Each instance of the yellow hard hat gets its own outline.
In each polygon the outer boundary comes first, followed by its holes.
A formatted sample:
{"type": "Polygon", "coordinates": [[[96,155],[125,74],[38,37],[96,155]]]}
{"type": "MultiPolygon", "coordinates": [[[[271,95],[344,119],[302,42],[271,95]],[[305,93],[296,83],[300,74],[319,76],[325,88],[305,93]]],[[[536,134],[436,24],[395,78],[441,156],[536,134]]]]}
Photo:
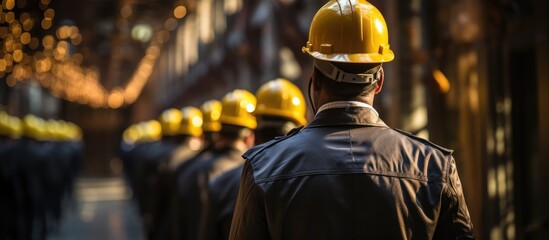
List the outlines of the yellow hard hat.
{"type": "Polygon", "coordinates": [[[53,141],[61,141],[65,140],[64,133],[64,128],[60,122],[52,119],[45,121],[45,130],[46,138],[53,141]]]}
{"type": "Polygon", "coordinates": [[[68,122],[67,125],[69,139],[73,141],[80,141],[82,138],[82,130],[79,126],[74,123],[70,122],[68,122]]]}
{"type": "Polygon", "coordinates": [[[386,23],[382,15],[376,7],[364,0],[331,0],[326,4],[317,12],[312,21],[309,34],[309,39],[303,51],[309,54],[316,59],[333,62],[356,63],[380,63],[392,61],[394,58],[394,54],[390,47],[388,39],[388,31],[386,23]]]}
{"type": "Polygon", "coordinates": [[[138,122],[140,123],[136,123],[134,126],[137,133],[137,142],[141,142],[145,141],[145,123],[143,122],[138,122]]]}
{"type": "Polygon", "coordinates": [[[0,136],[9,136],[9,115],[6,113],[2,111],[0,111],[0,136]]]}
{"type": "Polygon", "coordinates": [[[57,122],[60,124],[61,132],[61,140],[66,141],[68,141],[79,140],[80,136],[77,135],[80,134],[76,128],[75,125],[65,121],[61,120],[57,122]]]}
{"type": "Polygon", "coordinates": [[[203,125],[202,113],[199,109],[194,107],[189,106],[181,109],[182,117],[180,133],[183,134],[198,137],[198,136],[202,135],[202,123],[203,125]]]}
{"type": "Polygon", "coordinates": [[[222,103],[222,109],[220,118],[220,122],[223,124],[238,125],[236,126],[246,127],[254,130],[257,126],[256,118],[253,114],[256,106],[256,99],[254,95],[248,91],[240,89],[236,89],[226,94],[221,101],[222,103]]]}
{"type": "Polygon", "coordinates": [[[293,121],[299,125],[305,125],[306,123],[305,115],[306,111],[305,99],[301,91],[298,87],[288,80],[280,78],[269,81],[262,85],[258,90],[256,94],[257,100],[257,107],[254,113],[256,116],[265,115],[276,116],[286,118],[293,121]]]}
{"type": "Polygon", "coordinates": [[[23,127],[20,119],[14,116],[10,116],[8,119],[9,132],[9,136],[12,138],[20,138],[23,133],[23,127]]]}
{"type": "Polygon", "coordinates": [[[222,105],[220,101],[216,100],[209,100],[202,104],[200,108],[202,112],[203,116],[203,123],[202,127],[205,132],[219,132],[221,129],[221,124],[219,121],[222,109],[222,105]]]}
{"type": "Polygon", "coordinates": [[[123,133],[123,141],[129,144],[131,144],[136,143],[139,139],[139,132],[136,125],[132,125],[126,129],[123,133]]]}
{"type": "Polygon", "coordinates": [[[182,118],[182,114],[179,110],[174,108],[170,108],[162,112],[161,117],[160,115],[159,121],[161,125],[162,133],[162,135],[167,136],[174,136],[179,134],[182,118]]]}
{"type": "Polygon", "coordinates": [[[162,128],[160,122],[155,120],[150,120],[144,123],[145,136],[145,140],[154,141],[159,140],[162,135],[162,128]]]}
{"type": "Polygon", "coordinates": [[[27,114],[23,119],[24,136],[35,139],[36,140],[41,141],[46,140],[47,136],[45,128],[45,124],[44,120],[31,114],[27,114]]]}

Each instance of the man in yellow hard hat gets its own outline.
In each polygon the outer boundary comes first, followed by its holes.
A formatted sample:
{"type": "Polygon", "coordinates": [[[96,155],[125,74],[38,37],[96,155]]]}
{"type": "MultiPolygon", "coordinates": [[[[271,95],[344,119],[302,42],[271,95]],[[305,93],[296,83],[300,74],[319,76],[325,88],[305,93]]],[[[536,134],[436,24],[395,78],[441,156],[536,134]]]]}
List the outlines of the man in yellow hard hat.
{"type": "Polygon", "coordinates": [[[178,217],[177,222],[179,231],[178,235],[178,239],[198,239],[200,222],[202,218],[204,204],[208,200],[203,198],[207,196],[208,184],[209,180],[217,177],[228,171],[241,166],[245,159],[240,156],[254,144],[254,135],[253,130],[257,125],[255,117],[253,113],[256,107],[256,99],[254,95],[246,90],[236,89],[226,94],[221,101],[221,111],[219,117],[221,128],[217,134],[217,138],[215,142],[215,149],[210,155],[202,155],[186,165],[179,174],[178,185],[177,211],[178,217]]]}
{"type": "Polygon", "coordinates": [[[244,166],[238,198],[235,209],[229,239],[452,239],[474,239],[473,230],[455,163],[450,151],[407,133],[389,128],[380,118],[373,105],[375,95],[381,91],[384,80],[382,64],[393,60],[394,55],[389,45],[387,26],[381,13],[371,4],[364,0],[331,0],[316,13],[311,24],[308,41],[302,50],[314,58],[314,71],[311,78],[310,96],[315,117],[307,126],[284,137],[253,148],[243,155],[247,160],[244,166]]]}
{"type": "MultiPolygon", "coordinates": [[[[165,110],[158,118],[158,120],[151,120],[139,123],[138,128],[141,133],[143,143],[139,145],[135,152],[136,158],[131,161],[134,165],[135,187],[135,192],[137,203],[143,218],[145,230],[149,236],[153,223],[152,211],[151,206],[153,206],[155,197],[151,192],[156,190],[158,167],[162,161],[167,161],[172,150],[176,148],[178,143],[175,136],[170,135],[169,129],[164,128],[168,125],[163,122],[163,116],[166,112],[165,110]]],[[[180,110],[174,109],[176,112],[180,110]]]]}
{"type": "MultiPolygon", "coordinates": [[[[303,94],[299,88],[287,79],[278,78],[267,82],[260,87],[255,94],[257,99],[257,106],[254,112],[257,120],[257,127],[255,130],[255,145],[260,144],[286,134],[293,129],[306,124],[305,113],[306,115],[306,107],[303,94]]],[[[237,197],[240,179],[242,172],[242,165],[236,168],[211,179],[208,186],[207,205],[204,209],[200,228],[201,232],[199,240],[228,239],[233,211],[237,197]]]]}
{"type": "Polygon", "coordinates": [[[21,191],[19,179],[17,167],[19,163],[14,155],[18,155],[15,150],[20,143],[20,137],[22,129],[20,119],[12,116],[5,112],[0,111],[0,196],[0,213],[0,239],[18,239],[18,232],[17,219],[22,217],[17,214],[23,215],[22,210],[17,208],[18,204],[17,200],[21,200],[20,195],[21,191]]]}
{"type": "Polygon", "coordinates": [[[157,180],[156,185],[148,193],[155,199],[151,202],[152,224],[148,238],[151,239],[172,239],[174,231],[172,228],[173,214],[173,208],[171,202],[174,197],[176,190],[176,184],[177,170],[179,166],[194,158],[200,151],[202,147],[202,140],[201,142],[203,118],[202,113],[197,107],[188,106],[179,110],[175,109],[166,110],[161,116],[162,132],[178,145],[166,155],[166,159],[159,159],[156,178],[157,180]]]}

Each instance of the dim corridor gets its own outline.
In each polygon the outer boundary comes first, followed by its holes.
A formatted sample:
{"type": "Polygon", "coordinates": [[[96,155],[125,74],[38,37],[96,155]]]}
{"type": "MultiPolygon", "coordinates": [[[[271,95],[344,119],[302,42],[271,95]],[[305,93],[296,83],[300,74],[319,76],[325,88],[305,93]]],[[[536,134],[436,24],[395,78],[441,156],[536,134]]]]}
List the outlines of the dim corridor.
{"type": "Polygon", "coordinates": [[[65,240],[74,239],[89,240],[94,239],[109,240],[114,239],[119,240],[123,240],[127,239],[136,240],[144,239],[142,227],[137,208],[132,201],[132,194],[122,178],[108,178],[104,179],[81,179],[77,181],[75,186],[74,201],[65,205],[65,213],[60,223],[59,230],[49,235],[48,239],[55,240],[65,240]]]}

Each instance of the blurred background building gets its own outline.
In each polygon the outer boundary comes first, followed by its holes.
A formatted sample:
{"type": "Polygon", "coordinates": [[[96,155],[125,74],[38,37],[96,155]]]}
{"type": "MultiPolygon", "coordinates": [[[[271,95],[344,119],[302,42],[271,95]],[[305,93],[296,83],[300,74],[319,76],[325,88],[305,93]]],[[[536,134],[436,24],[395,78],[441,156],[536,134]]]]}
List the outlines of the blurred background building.
{"type": "MultiPolygon", "coordinates": [[[[325,0],[70,0],[3,0],[0,15],[0,109],[19,117],[29,113],[45,118],[62,119],[77,123],[82,129],[86,148],[82,177],[109,177],[122,175],[122,165],[118,154],[122,133],[130,124],[157,118],[161,111],[170,107],[197,106],[208,99],[219,98],[232,89],[243,88],[254,92],[260,85],[273,78],[284,77],[295,82],[305,93],[313,62],[300,49],[306,42],[310,21],[325,0]]],[[[549,179],[544,172],[549,171],[549,24],[549,1],[540,0],[370,0],[385,15],[390,33],[390,41],[396,56],[395,61],[385,65],[386,83],[375,107],[389,126],[408,131],[454,150],[467,200],[479,239],[546,239],[549,235],[549,193],[546,189],[549,179]]]]}

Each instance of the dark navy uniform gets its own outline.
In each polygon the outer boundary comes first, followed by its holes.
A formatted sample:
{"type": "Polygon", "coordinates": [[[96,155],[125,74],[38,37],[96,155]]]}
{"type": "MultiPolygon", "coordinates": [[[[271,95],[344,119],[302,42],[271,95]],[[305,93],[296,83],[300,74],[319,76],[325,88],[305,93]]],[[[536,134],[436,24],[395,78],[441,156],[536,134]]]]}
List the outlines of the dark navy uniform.
{"type": "Polygon", "coordinates": [[[246,159],[229,239],[411,239],[473,239],[473,228],[465,202],[455,163],[450,151],[424,140],[387,127],[372,109],[360,107],[331,108],[320,112],[308,126],[285,137],[254,147],[243,155],[246,159]]]}
{"type": "Polygon", "coordinates": [[[240,178],[242,171],[242,166],[238,167],[210,180],[208,188],[207,206],[204,210],[202,214],[199,238],[201,240],[228,239],[233,212],[235,206],[239,188],[240,178]]]}
{"type": "Polygon", "coordinates": [[[240,166],[243,162],[241,155],[244,152],[230,147],[219,149],[215,149],[210,153],[202,154],[196,158],[191,160],[180,169],[178,171],[178,184],[176,204],[177,217],[176,221],[178,232],[178,239],[197,239],[199,234],[199,229],[203,211],[206,206],[208,192],[208,185],[210,177],[218,176],[225,172],[240,166]]]}

